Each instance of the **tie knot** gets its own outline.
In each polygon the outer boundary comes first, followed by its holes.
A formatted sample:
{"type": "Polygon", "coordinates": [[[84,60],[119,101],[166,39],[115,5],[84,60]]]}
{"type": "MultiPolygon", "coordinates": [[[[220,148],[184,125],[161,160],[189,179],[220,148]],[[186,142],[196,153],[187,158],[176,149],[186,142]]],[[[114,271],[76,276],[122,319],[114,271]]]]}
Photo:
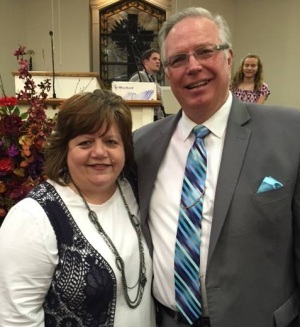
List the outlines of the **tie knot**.
{"type": "Polygon", "coordinates": [[[192,132],[195,136],[197,138],[202,138],[206,136],[208,133],[209,135],[210,130],[206,127],[202,125],[197,125],[193,128],[192,132]]]}

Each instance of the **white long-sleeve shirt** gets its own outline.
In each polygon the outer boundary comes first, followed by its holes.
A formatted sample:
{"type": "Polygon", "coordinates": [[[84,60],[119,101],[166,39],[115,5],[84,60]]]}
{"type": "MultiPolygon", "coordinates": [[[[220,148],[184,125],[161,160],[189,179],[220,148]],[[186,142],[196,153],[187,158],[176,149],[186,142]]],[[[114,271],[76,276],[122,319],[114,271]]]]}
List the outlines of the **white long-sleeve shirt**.
{"type": "MultiPolygon", "coordinates": [[[[34,199],[26,198],[12,208],[0,229],[0,327],[41,327],[45,326],[44,319],[43,303],[49,288],[58,259],[57,243],[55,233],[46,214],[40,205],[34,199]]],[[[65,203],[82,233],[91,244],[109,264],[114,271],[117,282],[117,300],[114,327],[129,326],[138,327],[142,326],[151,327],[155,326],[154,308],[151,297],[152,263],[145,241],[143,241],[147,274],[147,282],[141,304],[135,309],[130,309],[126,304],[123,293],[120,273],[115,266],[115,258],[111,251],[88,217],[88,212],[81,198],[68,187],[63,187],[55,183],[51,182],[65,203]]],[[[118,189],[106,203],[99,205],[90,205],[91,209],[96,212],[100,223],[115,245],[125,263],[125,272],[128,285],[134,285],[138,279],[139,267],[139,254],[136,234],[132,226],[118,189]]],[[[139,217],[138,207],[129,183],[124,182],[121,187],[132,213],[139,217]]],[[[136,287],[128,292],[133,300],[136,294],[136,287]]]]}

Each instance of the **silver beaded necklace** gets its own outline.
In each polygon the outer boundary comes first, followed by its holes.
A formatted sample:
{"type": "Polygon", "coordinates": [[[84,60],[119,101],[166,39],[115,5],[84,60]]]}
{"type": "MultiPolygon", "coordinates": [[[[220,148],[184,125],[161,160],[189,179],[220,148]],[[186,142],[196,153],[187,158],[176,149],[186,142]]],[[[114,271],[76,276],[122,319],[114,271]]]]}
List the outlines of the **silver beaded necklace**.
{"type": "Polygon", "coordinates": [[[115,257],[115,263],[117,268],[121,273],[122,286],[126,303],[130,308],[134,308],[138,307],[141,302],[145,286],[147,282],[145,261],[144,250],[142,240],[142,236],[139,222],[136,216],[131,213],[128,205],[118,181],[117,182],[117,186],[132,225],[137,235],[140,261],[139,268],[139,276],[137,282],[132,286],[128,286],[126,277],[125,272],[125,265],[124,261],[120,255],[114,244],[110,238],[103,229],[100,223],[99,223],[97,214],[91,209],[86,201],[82,192],[79,188],[74,182],[71,177],[71,180],[83,202],[88,211],[88,216],[90,220],[104,240],[114,255],[115,257]],[[128,290],[133,288],[138,287],[136,296],[133,300],[129,297],[128,290]]]}

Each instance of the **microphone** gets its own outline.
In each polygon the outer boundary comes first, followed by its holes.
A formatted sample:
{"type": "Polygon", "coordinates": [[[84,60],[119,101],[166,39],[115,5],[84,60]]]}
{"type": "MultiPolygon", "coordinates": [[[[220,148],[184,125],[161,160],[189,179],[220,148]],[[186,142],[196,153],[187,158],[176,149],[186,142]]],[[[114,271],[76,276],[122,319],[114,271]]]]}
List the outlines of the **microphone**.
{"type": "Polygon", "coordinates": [[[53,94],[53,98],[56,98],[55,87],[55,73],[54,58],[54,54],[53,37],[53,31],[49,31],[49,33],[51,40],[51,48],[52,64],[52,80],[53,94]]]}
{"type": "Polygon", "coordinates": [[[139,68],[139,65],[136,57],[138,56],[139,59],[142,63],[141,56],[137,42],[136,36],[135,38],[132,34],[131,35],[127,29],[127,34],[129,42],[132,52],[133,60],[134,58],[135,67],[137,70],[137,74],[139,78],[140,83],[142,81],[141,76],[139,68]]]}
{"type": "Polygon", "coordinates": [[[137,43],[137,39],[132,35],[129,34],[129,41],[133,44],[137,43]]]}
{"type": "Polygon", "coordinates": [[[153,82],[143,62],[141,52],[137,41],[138,41],[137,37],[134,36],[127,31],[127,34],[132,51],[135,63],[135,65],[137,69],[137,73],[139,77],[139,81],[141,82],[142,80],[141,75],[139,69],[139,65],[137,61],[136,56],[139,58],[140,63],[142,66],[144,70],[149,82],[153,82]]]}

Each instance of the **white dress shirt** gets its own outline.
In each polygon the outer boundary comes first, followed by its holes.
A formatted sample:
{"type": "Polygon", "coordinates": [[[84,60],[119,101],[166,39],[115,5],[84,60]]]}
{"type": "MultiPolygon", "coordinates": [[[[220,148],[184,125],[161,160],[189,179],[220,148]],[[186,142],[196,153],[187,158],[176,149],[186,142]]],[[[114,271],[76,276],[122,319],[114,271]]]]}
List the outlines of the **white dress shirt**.
{"type": "MultiPolygon", "coordinates": [[[[188,153],[194,142],[194,136],[191,132],[193,128],[196,124],[190,120],[183,112],[183,114],[172,137],[164,158],[159,169],[150,203],[150,219],[149,224],[154,246],[153,261],[154,277],[153,290],[155,298],[160,302],[171,309],[176,310],[174,279],[174,257],[182,184],[188,153]]],[[[215,193],[221,159],[227,123],[232,101],[231,92],[226,102],[210,119],[203,123],[211,132],[204,140],[206,148],[207,158],[207,169],[206,186],[203,205],[202,232],[200,250],[200,276],[201,284],[203,316],[209,316],[207,304],[205,285],[205,278],[214,204],[215,193]]]]}

